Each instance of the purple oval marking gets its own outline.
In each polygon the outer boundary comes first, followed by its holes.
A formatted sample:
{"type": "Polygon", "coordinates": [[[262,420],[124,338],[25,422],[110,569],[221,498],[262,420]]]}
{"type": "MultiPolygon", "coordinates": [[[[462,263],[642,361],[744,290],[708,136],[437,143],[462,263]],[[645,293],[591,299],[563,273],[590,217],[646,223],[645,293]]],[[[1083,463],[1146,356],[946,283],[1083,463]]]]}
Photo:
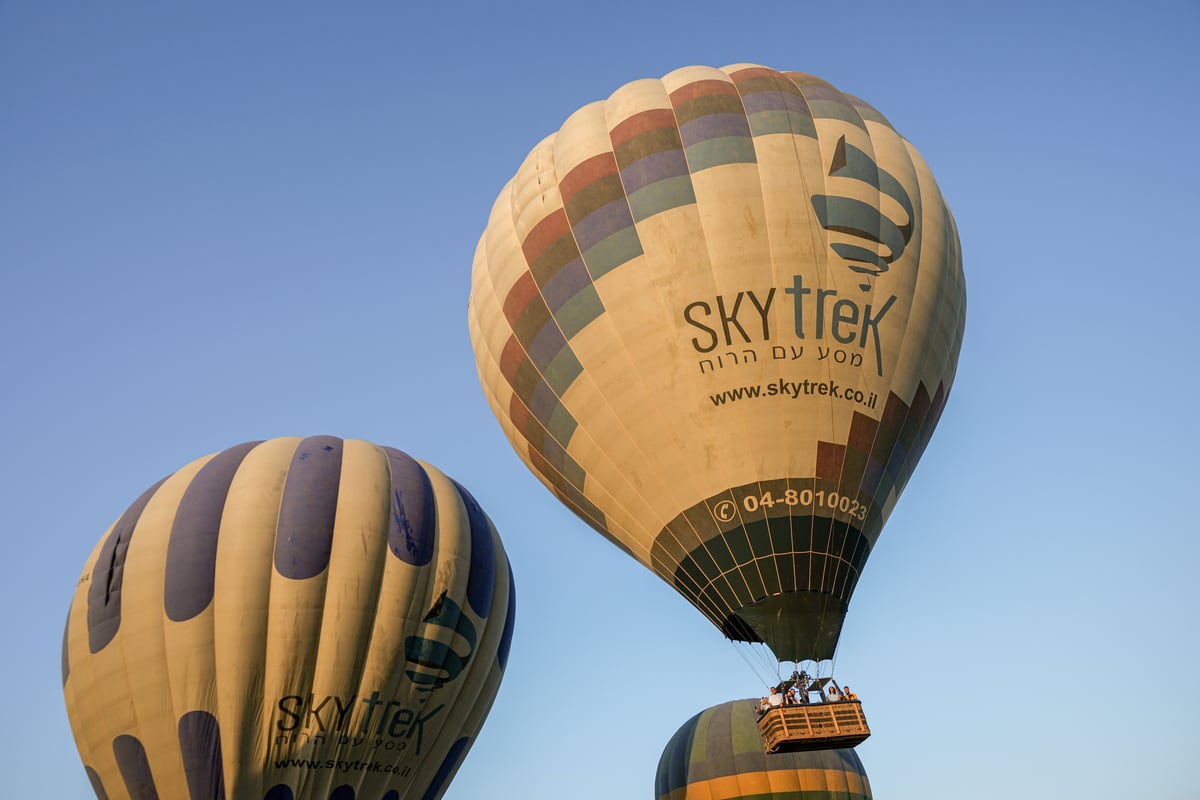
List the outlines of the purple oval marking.
{"type": "Polygon", "coordinates": [[[91,766],[85,766],[85,771],[93,790],[98,800],[109,800],[108,795],[103,785],[103,783],[98,773],[91,766]]]}
{"type": "Polygon", "coordinates": [[[287,473],[281,503],[274,553],[275,568],[284,577],[301,580],[316,576],[326,568],[330,556],[343,453],[343,440],[330,436],[314,436],[302,441],[295,452],[287,473]]]}
{"type": "Polygon", "coordinates": [[[389,548],[392,554],[404,562],[416,566],[427,564],[432,557],[436,535],[436,520],[434,492],[430,480],[423,467],[404,452],[388,447],[382,447],[389,461],[392,491],[391,521],[389,527],[389,548]]]}
{"type": "Polygon", "coordinates": [[[261,442],[242,443],[221,452],[208,461],[195,475],[180,500],[170,534],[164,576],[164,606],[167,616],[175,622],[188,620],[203,612],[212,601],[214,589],[218,533],[228,491],[234,477],[246,455],[261,442]]]}
{"type": "Polygon", "coordinates": [[[185,713],[179,720],[178,731],[180,748],[190,800],[225,800],[226,796],[223,772],[223,765],[219,725],[214,715],[202,710],[185,713]]]}
{"type": "Polygon", "coordinates": [[[129,735],[119,735],[112,741],[113,752],[128,793],[132,800],[158,800],[158,795],[145,750],[139,739],[129,735]]]}
{"type": "Polygon", "coordinates": [[[90,652],[94,654],[103,649],[115,636],[120,625],[121,605],[121,594],[124,562],[135,527],[147,503],[167,478],[163,478],[143,493],[124,513],[114,526],[106,539],[95,564],[88,592],[88,611],[87,618],[90,652]]]}
{"type": "Polygon", "coordinates": [[[269,789],[264,796],[264,800],[294,800],[294,796],[290,787],[285,784],[277,784],[269,789]]]}
{"type": "Polygon", "coordinates": [[[467,490],[456,482],[452,481],[466,507],[470,526],[471,551],[467,590],[467,602],[479,617],[486,619],[489,614],[494,591],[496,571],[496,554],[494,548],[488,519],[479,504],[467,490]]]}

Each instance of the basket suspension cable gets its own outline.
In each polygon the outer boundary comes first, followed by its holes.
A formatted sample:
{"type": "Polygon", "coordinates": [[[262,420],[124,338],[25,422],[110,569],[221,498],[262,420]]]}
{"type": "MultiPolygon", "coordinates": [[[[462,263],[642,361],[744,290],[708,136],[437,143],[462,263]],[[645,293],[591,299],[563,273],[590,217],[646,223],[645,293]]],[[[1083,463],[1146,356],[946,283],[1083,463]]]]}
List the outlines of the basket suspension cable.
{"type": "Polygon", "coordinates": [[[753,643],[740,642],[730,639],[729,643],[754,675],[762,684],[765,691],[769,686],[768,678],[763,676],[769,676],[771,668],[766,657],[755,650],[753,643]]]}

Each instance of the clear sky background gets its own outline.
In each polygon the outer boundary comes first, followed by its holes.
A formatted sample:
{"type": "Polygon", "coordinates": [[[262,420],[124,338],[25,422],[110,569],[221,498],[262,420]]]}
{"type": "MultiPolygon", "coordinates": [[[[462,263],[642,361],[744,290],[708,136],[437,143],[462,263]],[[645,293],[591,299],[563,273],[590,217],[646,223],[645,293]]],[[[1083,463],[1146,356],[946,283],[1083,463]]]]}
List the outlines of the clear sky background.
{"type": "Polygon", "coordinates": [[[835,673],[862,696],[875,735],[858,749],[878,799],[1195,798],[1200,645],[1196,496],[1200,194],[1200,7],[1196,2],[1014,3],[607,2],[603,3],[18,2],[0,2],[0,350],[5,457],[0,464],[5,512],[0,734],[4,797],[90,798],[61,700],[60,651],[63,620],[84,560],[107,527],[147,486],[195,458],[253,438],[321,434],[367,438],[429,461],[470,488],[501,531],[518,581],[518,622],[508,671],[493,711],[446,800],[651,799],[657,758],[676,728],[704,707],[764,692],[763,677],[675,592],[574,518],[525,470],[490,413],[477,379],[465,320],[472,256],[494,198],[531,148],[574,110],[630,81],[689,65],[752,62],[815,74],[875,105],[926,157],[959,224],[967,278],[968,322],[956,383],[941,425],[871,557],[850,608],[835,673]]]}

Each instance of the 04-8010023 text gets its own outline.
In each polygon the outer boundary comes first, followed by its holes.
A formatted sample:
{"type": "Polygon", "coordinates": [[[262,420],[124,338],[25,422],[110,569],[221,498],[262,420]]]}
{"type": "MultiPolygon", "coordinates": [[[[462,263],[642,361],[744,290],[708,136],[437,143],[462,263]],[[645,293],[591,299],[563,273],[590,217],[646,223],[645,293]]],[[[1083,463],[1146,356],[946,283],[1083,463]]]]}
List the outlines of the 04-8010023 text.
{"type": "Polygon", "coordinates": [[[837,492],[806,488],[798,490],[789,488],[778,495],[769,490],[758,494],[745,494],[740,501],[743,510],[751,514],[763,508],[772,508],[777,505],[784,505],[790,507],[798,507],[827,508],[832,511],[839,511],[859,521],[865,520],[869,506],[855,499],[837,492]]]}

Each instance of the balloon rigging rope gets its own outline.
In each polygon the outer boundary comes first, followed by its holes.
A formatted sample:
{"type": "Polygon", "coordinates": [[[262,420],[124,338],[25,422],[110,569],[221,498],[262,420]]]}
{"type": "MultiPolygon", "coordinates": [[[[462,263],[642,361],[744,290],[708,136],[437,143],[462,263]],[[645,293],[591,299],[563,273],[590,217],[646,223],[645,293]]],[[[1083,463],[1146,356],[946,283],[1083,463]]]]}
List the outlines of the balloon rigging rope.
{"type": "Polygon", "coordinates": [[[731,646],[737,652],[739,656],[765,688],[770,685],[763,677],[765,670],[765,663],[760,659],[754,657],[753,651],[746,648],[745,643],[740,643],[733,640],[728,640],[731,646]]]}

